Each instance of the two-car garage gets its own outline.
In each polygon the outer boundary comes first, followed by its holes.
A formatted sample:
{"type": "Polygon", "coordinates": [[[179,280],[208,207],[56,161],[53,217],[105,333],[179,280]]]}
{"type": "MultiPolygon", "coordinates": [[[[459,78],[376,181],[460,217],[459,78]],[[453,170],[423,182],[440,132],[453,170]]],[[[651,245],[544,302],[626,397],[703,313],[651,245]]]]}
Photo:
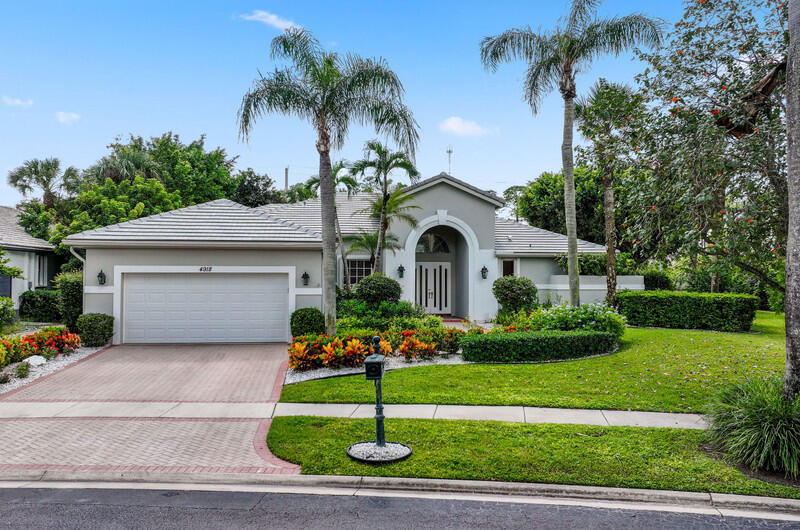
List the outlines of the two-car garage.
{"type": "Polygon", "coordinates": [[[220,274],[197,272],[193,273],[132,273],[123,275],[121,343],[138,343],[274,342],[287,340],[288,304],[288,274],[224,273],[220,274]]]}

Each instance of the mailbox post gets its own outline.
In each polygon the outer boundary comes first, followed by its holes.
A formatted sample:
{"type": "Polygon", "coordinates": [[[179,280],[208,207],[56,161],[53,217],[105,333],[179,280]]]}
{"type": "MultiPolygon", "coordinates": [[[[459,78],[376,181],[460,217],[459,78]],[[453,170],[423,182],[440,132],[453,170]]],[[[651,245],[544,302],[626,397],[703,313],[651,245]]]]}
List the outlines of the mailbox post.
{"type": "Polygon", "coordinates": [[[376,393],[375,419],[376,423],[376,441],[354,443],[347,450],[348,455],[355,460],[366,463],[377,464],[397,461],[408,457],[412,451],[410,447],[401,443],[385,441],[383,405],[382,400],[382,381],[385,371],[385,356],[380,353],[380,337],[376,335],[373,339],[372,354],[366,357],[364,362],[366,380],[374,382],[376,393]]]}

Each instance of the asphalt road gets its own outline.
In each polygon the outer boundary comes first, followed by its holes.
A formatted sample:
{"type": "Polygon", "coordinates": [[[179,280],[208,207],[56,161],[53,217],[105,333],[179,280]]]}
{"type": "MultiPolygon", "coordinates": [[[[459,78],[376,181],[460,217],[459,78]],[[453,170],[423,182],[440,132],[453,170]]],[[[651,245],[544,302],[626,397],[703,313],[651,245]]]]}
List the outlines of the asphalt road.
{"type": "Polygon", "coordinates": [[[354,529],[423,528],[532,528],[607,529],[646,528],[800,528],[800,523],[692,514],[560,506],[458,500],[231,492],[90,489],[16,489],[0,489],[0,528],[72,529],[117,528],[290,528],[307,529],[340,528],[354,529]]]}

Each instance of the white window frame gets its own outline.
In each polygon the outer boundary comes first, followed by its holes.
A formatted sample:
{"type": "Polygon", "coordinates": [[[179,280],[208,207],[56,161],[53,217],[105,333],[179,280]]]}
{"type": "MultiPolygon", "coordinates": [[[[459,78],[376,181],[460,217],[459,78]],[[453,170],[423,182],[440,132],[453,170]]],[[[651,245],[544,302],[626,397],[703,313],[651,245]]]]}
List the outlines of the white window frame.
{"type": "Polygon", "coordinates": [[[351,286],[355,285],[362,279],[372,273],[372,269],[369,263],[369,257],[355,256],[347,256],[347,271],[349,276],[348,281],[351,286]],[[366,269],[361,268],[361,272],[368,271],[365,275],[353,282],[353,276],[352,271],[354,270],[351,265],[354,262],[361,262],[366,264],[366,269]]]}

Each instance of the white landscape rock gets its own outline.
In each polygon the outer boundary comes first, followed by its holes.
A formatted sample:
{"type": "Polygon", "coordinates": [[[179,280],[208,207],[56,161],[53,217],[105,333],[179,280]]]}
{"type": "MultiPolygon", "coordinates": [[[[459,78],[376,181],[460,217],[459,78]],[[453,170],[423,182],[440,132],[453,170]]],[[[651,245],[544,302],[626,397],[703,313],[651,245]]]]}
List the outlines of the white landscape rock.
{"type": "Polygon", "coordinates": [[[24,360],[29,364],[30,367],[38,367],[44,365],[47,361],[43,356],[37,355],[33,355],[24,360]]]}

